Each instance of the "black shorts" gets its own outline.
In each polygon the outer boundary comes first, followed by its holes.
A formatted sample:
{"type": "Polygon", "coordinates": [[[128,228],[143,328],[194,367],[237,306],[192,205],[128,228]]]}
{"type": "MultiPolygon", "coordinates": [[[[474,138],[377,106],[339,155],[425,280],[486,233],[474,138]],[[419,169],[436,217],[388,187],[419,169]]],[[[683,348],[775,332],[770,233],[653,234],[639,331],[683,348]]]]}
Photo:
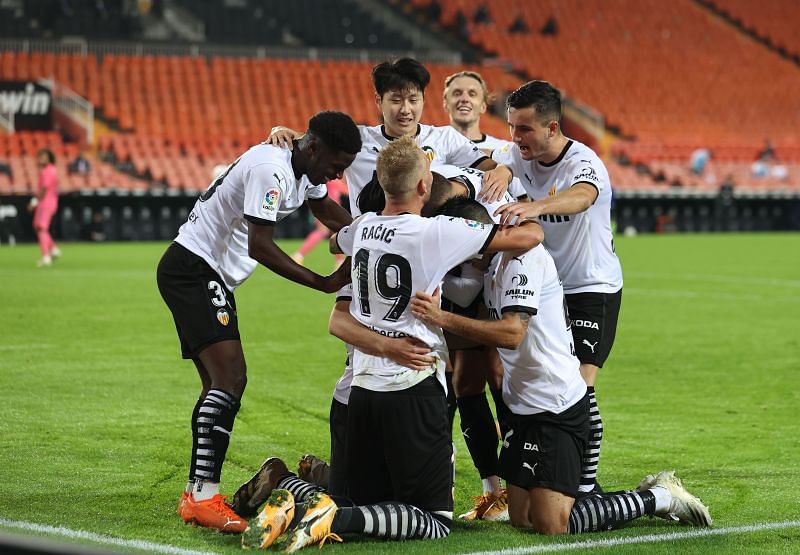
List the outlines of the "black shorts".
{"type": "Polygon", "coordinates": [[[578,493],[580,482],[583,452],[588,442],[589,432],[589,399],[587,394],[577,404],[560,414],[544,413],[523,416],[512,414],[509,421],[510,429],[505,436],[499,457],[499,475],[510,484],[524,489],[543,488],[554,490],[573,497],[578,493]]]}
{"type": "Polygon", "coordinates": [[[346,472],[348,465],[346,449],[348,406],[333,398],[331,405],[329,418],[331,447],[330,456],[330,471],[328,489],[330,494],[338,496],[349,496],[346,485],[346,472]]]}
{"type": "Polygon", "coordinates": [[[203,349],[214,343],[225,340],[240,340],[234,295],[226,287],[223,280],[204,260],[181,245],[173,242],[162,257],[157,270],[157,283],[162,297],[172,313],[179,338],[183,358],[195,359],[203,349]]]}
{"type": "Polygon", "coordinates": [[[411,504],[425,511],[452,513],[453,509],[453,455],[445,393],[440,383],[432,376],[406,391],[378,392],[352,386],[348,407],[347,452],[348,461],[347,484],[352,501],[357,505],[372,504],[385,501],[394,501],[411,504]]]}
{"type": "Polygon", "coordinates": [[[609,355],[614,342],[621,302],[622,289],[611,294],[590,292],[571,294],[565,294],[572,330],[576,354],[580,362],[602,367],[609,355]]]}

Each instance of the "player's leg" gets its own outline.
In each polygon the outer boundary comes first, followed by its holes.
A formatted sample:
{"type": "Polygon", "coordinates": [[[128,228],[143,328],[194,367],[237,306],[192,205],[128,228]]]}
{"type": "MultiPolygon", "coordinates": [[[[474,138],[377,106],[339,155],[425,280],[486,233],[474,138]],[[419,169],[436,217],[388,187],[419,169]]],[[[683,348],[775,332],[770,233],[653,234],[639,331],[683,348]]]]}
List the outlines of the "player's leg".
{"type": "Polygon", "coordinates": [[[42,257],[37,264],[39,266],[49,266],[52,262],[51,253],[54,243],[50,234],[49,229],[54,212],[42,203],[36,209],[34,216],[34,228],[42,257]]]}
{"type": "Polygon", "coordinates": [[[195,406],[192,417],[193,443],[190,471],[191,493],[184,492],[179,510],[184,521],[232,532],[242,532],[247,524],[227,506],[219,492],[220,476],[240,399],[246,383],[246,367],[239,337],[235,300],[232,293],[225,288],[221,279],[202,259],[174,242],[159,262],[157,277],[160,293],[172,313],[181,344],[182,357],[194,360],[200,378],[203,397],[195,406]]]}
{"type": "Polygon", "coordinates": [[[598,372],[609,355],[615,338],[621,298],[621,290],[613,294],[591,293],[570,294],[565,296],[572,325],[572,330],[576,354],[581,363],[580,370],[589,390],[591,427],[589,442],[584,453],[580,490],[581,494],[599,490],[597,483],[597,475],[603,431],[603,424],[596,398],[595,388],[598,372]]]}
{"type": "Polygon", "coordinates": [[[475,498],[475,506],[469,511],[458,517],[467,520],[481,519],[494,520],[506,520],[507,516],[504,494],[498,472],[497,454],[498,442],[497,429],[485,391],[487,369],[491,364],[487,349],[483,346],[472,349],[464,349],[452,352],[454,372],[453,379],[456,401],[461,419],[461,430],[476,469],[481,479],[482,495],[475,498]]]}

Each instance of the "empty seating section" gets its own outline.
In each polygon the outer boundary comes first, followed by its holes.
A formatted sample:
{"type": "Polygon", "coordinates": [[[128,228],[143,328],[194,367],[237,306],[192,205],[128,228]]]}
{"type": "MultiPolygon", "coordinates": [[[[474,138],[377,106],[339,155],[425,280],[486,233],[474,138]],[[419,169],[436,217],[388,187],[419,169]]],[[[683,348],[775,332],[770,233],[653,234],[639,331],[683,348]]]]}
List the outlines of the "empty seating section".
{"type": "MultiPolygon", "coordinates": [[[[443,22],[452,22],[460,9],[467,17],[473,42],[533,77],[547,79],[573,97],[601,111],[609,125],[619,127],[623,133],[636,137],[638,144],[660,148],[705,146],[713,150],[735,148],[754,153],[768,135],[778,152],[794,153],[800,142],[800,72],[796,66],[690,0],[615,0],[612,7],[607,0],[541,0],[534,3],[505,0],[486,2],[492,23],[476,24],[472,18],[479,0],[441,0],[443,22]],[[521,13],[532,31],[526,34],[511,34],[507,30],[516,14],[521,13]],[[544,36],[538,31],[552,15],[557,20],[558,34],[544,36]]],[[[787,11],[785,18],[797,26],[798,12],[796,8],[787,11]]],[[[760,11],[764,3],[741,1],[760,11]]],[[[414,0],[422,7],[426,0],[414,0]]]]}
{"type": "Polygon", "coordinates": [[[64,144],[58,132],[41,132],[19,131],[13,134],[0,134],[0,161],[6,161],[11,168],[12,178],[0,172],[0,194],[33,194],[38,184],[39,170],[36,163],[36,154],[40,148],[50,148],[56,156],[56,165],[59,177],[59,188],[62,193],[92,189],[100,189],[111,188],[129,190],[145,190],[149,185],[146,181],[129,176],[117,170],[112,166],[99,160],[90,154],[86,154],[93,169],[88,175],[69,175],[67,165],[78,154],[78,147],[73,144],[64,144]]]}
{"type": "Polygon", "coordinates": [[[760,0],[756,2],[752,0],[709,0],[710,4],[740,23],[742,27],[769,41],[774,47],[781,49],[792,55],[800,56],[800,37],[797,33],[798,25],[798,4],[796,0],[760,0]]]}
{"type": "MultiPolygon", "coordinates": [[[[250,145],[262,141],[274,125],[284,125],[300,130],[305,130],[309,116],[323,109],[347,111],[357,122],[373,125],[379,120],[370,76],[373,63],[361,62],[234,58],[107,56],[99,59],[92,55],[82,56],[28,53],[0,52],[0,79],[25,80],[52,76],[92,102],[99,115],[119,128],[120,133],[98,139],[99,151],[112,153],[118,162],[128,164],[136,174],[177,189],[194,191],[208,186],[212,168],[217,164],[230,162],[250,145]]],[[[426,98],[424,122],[436,125],[447,125],[449,120],[442,103],[443,84],[447,75],[462,70],[464,66],[430,65],[432,79],[426,98]]],[[[507,91],[516,88],[521,81],[496,67],[470,67],[485,76],[494,91],[507,91]]],[[[500,118],[489,116],[484,118],[484,131],[502,137],[507,136],[506,123],[500,118]]]]}

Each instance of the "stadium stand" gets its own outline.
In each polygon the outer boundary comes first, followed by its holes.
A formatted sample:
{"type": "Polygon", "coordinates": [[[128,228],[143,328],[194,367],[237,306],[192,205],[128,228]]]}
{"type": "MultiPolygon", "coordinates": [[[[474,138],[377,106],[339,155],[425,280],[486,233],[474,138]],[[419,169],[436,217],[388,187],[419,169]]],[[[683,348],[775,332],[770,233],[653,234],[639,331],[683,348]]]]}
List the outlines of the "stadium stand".
{"type": "MultiPolygon", "coordinates": [[[[310,115],[324,108],[348,112],[360,123],[375,124],[378,120],[369,73],[376,60],[420,45],[418,36],[437,36],[449,47],[462,45],[461,59],[478,59],[475,64],[461,64],[439,51],[421,50],[432,75],[423,122],[436,125],[448,124],[440,95],[446,75],[468,68],[481,72],[499,99],[500,116],[489,114],[482,120],[483,131],[502,138],[508,136],[501,103],[505,95],[529,78],[549,79],[567,94],[567,103],[587,112],[584,120],[564,121],[571,137],[594,141],[610,172],[618,199],[716,197],[722,183],[734,183],[738,195],[768,195],[800,192],[800,94],[800,70],[790,58],[797,50],[797,38],[787,31],[794,19],[774,15],[791,11],[784,0],[769,0],[757,11],[741,0],[675,0],[619,0],[611,6],[602,0],[543,0],[531,5],[508,0],[437,0],[362,2],[236,0],[216,2],[169,1],[199,23],[207,43],[141,42],[141,27],[164,15],[147,3],[106,1],[100,4],[50,0],[0,1],[0,81],[30,82],[49,77],[88,100],[94,108],[96,133],[88,155],[93,171],[88,175],[67,175],[66,164],[81,148],[55,132],[24,131],[0,136],[0,160],[9,161],[14,179],[0,172],[0,195],[28,195],[36,183],[35,151],[43,144],[55,148],[64,193],[107,191],[164,196],[165,230],[181,219],[186,201],[208,185],[213,167],[231,161],[278,123],[303,130],[310,115]],[[772,169],[755,178],[752,166],[768,137],[783,174],[772,169]],[[702,176],[689,171],[689,157],[697,148],[711,149],[713,156],[702,176]],[[411,33],[385,15],[392,10],[413,29],[411,33]],[[78,36],[62,42],[35,40],[68,35],[78,36]],[[486,5],[486,18],[475,21],[478,6],[486,5]],[[130,42],[91,42],[108,37],[130,42]]],[[[624,205],[620,217],[648,230],[669,210],[624,205]]],[[[142,214],[144,209],[120,204],[120,214],[142,214]]],[[[689,216],[673,219],[688,230],[689,216]]],[[[103,211],[112,205],[98,202],[103,211]]]]}
{"type": "MultiPolygon", "coordinates": [[[[471,18],[477,2],[465,0],[442,0],[442,23],[452,25],[459,10],[468,16],[471,40],[531,77],[548,79],[572,96],[600,111],[611,126],[638,140],[638,148],[654,150],[654,159],[664,158],[663,149],[695,149],[698,145],[722,151],[728,148],[755,151],[765,137],[742,125],[742,121],[752,121],[771,134],[781,159],[800,161],[800,94],[800,73],[795,65],[751,39],[704,8],[688,0],[665,3],[657,0],[619,0],[611,10],[602,0],[546,0],[532,4],[521,4],[512,0],[498,0],[488,4],[491,23],[473,23],[471,18]],[[519,11],[532,31],[526,34],[510,33],[508,28],[519,11]],[[538,32],[552,15],[561,24],[556,35],[538,32]]],[[[414,0],[419,7],[427,6],[427,0],[414,0]]]]}
{"type": "Polygon", "coordinates": [[[749,0],[700,0],[705,4],[730,19],[733,23],[756,37],[786,56],[793,58],[796,63],[800,64],[800,38],[797,34],[797,23],[790,15],[799,8],[794,0],[766,0],[755,3],[749,0]]]}

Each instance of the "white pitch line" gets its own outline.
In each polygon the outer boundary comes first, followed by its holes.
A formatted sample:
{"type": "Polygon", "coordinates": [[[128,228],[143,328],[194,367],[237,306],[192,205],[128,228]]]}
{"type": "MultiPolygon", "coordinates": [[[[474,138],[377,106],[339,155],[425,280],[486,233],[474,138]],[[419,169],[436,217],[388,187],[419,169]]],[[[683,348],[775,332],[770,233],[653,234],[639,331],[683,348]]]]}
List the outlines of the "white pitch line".
{"type": "Polygon", "coordinates": [[[105,545],[110,545],[169,555],[214,555],[213,552],[191,550],[142,540],[131,540],[79,530],[75,530],[63,527],[57,527],[21,521],[17,521],[0,518],[0,527],[4,527],[24,530],[75,539],[83,539],[105,545]]]}
{"type": "Polygon", "coordinates": [[[589,540],[577,542],[519,547],[493,551],[465,552],[460,555],[523,555],[564,551],[578,549],[603,548],[636,544],[668,542],[678,540],[743,533],[789,528],[800,527],[800,521],[785,521],[779,522],[757,524],[735,527],[703,529],[680,532],[672,532],[660,534],[650,534],[634,537],[609,538],[598,540],[589,540]]]}

